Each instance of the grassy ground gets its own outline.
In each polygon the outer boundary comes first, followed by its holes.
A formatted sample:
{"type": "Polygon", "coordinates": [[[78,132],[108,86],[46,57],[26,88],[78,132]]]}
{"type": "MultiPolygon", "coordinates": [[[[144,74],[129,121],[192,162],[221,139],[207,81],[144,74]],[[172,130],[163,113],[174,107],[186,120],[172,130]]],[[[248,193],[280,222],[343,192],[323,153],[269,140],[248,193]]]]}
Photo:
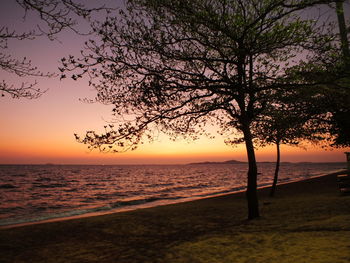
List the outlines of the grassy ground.
{"type": "Polygon", "coordinates": [[[80,262],[111,262],[115,263],[152,262],[192,262],[231,262],[260,263],[264,262],[331,263],[350,263],[350,195],[342,196],[337,189],[336,176],[332,175],[306,181],[284,185],[278,187],[275,199],[268,198],[267,189],[259,191],[262,217],[252,221],[246,221],[246,202],[243,194],[229,195],[190,202],[109,215],[50,223],[0,230],[0,262],[80,262]]]}

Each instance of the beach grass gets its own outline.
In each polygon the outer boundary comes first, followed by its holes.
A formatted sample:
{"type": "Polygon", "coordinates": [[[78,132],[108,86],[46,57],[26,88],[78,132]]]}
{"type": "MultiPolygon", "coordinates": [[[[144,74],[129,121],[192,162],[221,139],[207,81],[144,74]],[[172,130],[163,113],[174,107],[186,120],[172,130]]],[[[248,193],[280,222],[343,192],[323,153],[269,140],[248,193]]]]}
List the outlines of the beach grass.
{"type": "Polygon", "coordinates": [[[335,174],[282,185],[277,188],[276,197],[268,198],[268,189],[259,190],[261,218],[250,221],[246,220],[247,209],[244,193],[215,197],[189,202],[100,216],[25,226],[7,229],[0,229],[0,262],[111,262],[115,263],[152,262],[192,262],[214,262],[260,263],[264,262],[343,263],[350,262],[350,195],[340,195],[335,174]]]}

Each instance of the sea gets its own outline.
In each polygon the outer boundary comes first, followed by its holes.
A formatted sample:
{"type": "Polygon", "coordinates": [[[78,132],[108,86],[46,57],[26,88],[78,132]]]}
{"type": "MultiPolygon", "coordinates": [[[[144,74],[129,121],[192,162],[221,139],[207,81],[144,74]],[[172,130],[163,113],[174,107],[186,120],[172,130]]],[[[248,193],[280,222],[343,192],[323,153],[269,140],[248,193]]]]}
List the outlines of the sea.
{"type": "MultiPolygon", "coordinates": [[[[176,165],[0,165],[0,226],[8,226],[76,217],[104,214],[174,203],[243,191],[246,187],[247,163],[238,163],[234,164],[198,164],[176,165]]],[[[340,170],[346,168],[346,163],[282,163],[280,168],[279,183],[301,180],[340,170]]],[[[258,186],[262,187],[271,185],[275,167],[275,163],[258,163],[258,186]]]]}

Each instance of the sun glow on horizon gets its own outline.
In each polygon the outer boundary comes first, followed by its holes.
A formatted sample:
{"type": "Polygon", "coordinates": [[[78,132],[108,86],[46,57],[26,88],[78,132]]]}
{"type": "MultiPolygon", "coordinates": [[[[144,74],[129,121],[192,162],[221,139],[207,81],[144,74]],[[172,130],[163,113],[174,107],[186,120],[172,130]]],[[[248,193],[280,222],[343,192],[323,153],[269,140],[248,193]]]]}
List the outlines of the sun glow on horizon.
{"type": "MultiPolygon", "coordinates": [[[[91,129],[101,129],[110,118],[110,107],[98,104],[86,104],[78,100],[82,97],[79,92],[70,93],[71,90],[78,89],[84,94],[85,84],[83,83],[76,87],[76,82],[68,81],[58,88],[54,86],[55,80],[45,80],[46,86],[53,86],[50,90],[37,100],[14,100],[10,98],[1,98],[0,109],[0,122],[3,124],[0,131],[0,163],[30,163],[37,164],[41,163],[84,164],[168,164],[207,161],[220,161],[233,160],[246,161],[245,145],[229,146],[224,143],[225,138],[215,134],[215,128],[211,128],[212,135],[216,135],[214,139],[203,137],[195,141],[178,140],[173,142],[165,135],[158,136],[153,143],[146,142],[138,147],[136,151],[115,154],[107,153],[101,153],[97,150],[89,151],[86,146],[75,141],[74,134],[84,135],[85,131],[91,129]]],[[[295,147],[282,146],[282,161],[291,161],[296,162],[307,161],[320,162],[324,161],[337,162],[345,161],[344,152],[350,150],[344,149],[325,150],[320,147],[308,146],[308,151],[295,147]]],[[[275,146],[270,146],[256,150],[258,161],[275,161],[275,146]]]]}
{"type": "MultiPolygon", "coordinates": [[[[36,78],[23,79],[17,76],[5,73],[0,77],[11,82],[16,86],[21,86],[22,82],[33,83],[37,79],[39,88],[48,91],[36,100],[14,99],[7,97],[0,97],[0,164],[41,164],[46,163],[69,164],[177,164],[206,161],[247,160],[245,146],[241,145],[230,147],[224,143],[224,138],[213,133],[216,139],[210,139],[203,137],[196,141],[188,141],[184,140],[172,141],[165,135],[161,135],[152,143],[145,142],[135,151],[115,154],[109,153],[101,153],[97,150],[89,151],[86,145],[75,142],[74,133],[82,135],[88,130],[100,130],[111,118],[111,106],[107,105],[83,103],[81,99],[95,97],[97,92],[91,87],[86,79],[77,82],[70,79],[65,79],[61,81],[57,78],[36,78]]],[[[41,70],[56,72],[60,59],[69,55],[79,54],[85,39],[77,37],[73,32],[63,32],[59,36],[59,41],[53,41],[43,38],[31,41],[9,41],[9,52],[19,58],[26,56],[41,70]]],[[[345,162],[344,152],[350,151],[349,148],[326,150],[317,146],[309,146],[307,151],[300,148],[283,145],[281,153],[282,161],[301,162],[345,162]]],[[[24,11],[20,8],[10,10],[16,14],[5,13],[6,6],[16,5],[15,1],[5,1],[2,12],[5,16],[0,16],[0,22],[17,25],[16,23],[25,24],[13,19],[15,14],[21,19],[24,11]]],[[[258,161],[276,161],[275,146],[269,146],[256,151],[258,161]]]]}
{"type": "MultiPolygon", "coordinates": [[[[44,140],[39,143],[34,140],[24,140],[15,144],[11,141],[7,141],[1,140],[0,147],[0,164],[39,164],[46,163],[69,164],[181,164],[193,162],[212,161],[222,161],[231,160],[246,161],[245,145],[238,145],[235,147],[226,146],[222,138],[211,139],[201,138],[201,140],[192,142],[184,141],[172,141],[165,137],[152,143],[145,143],[141,145],[136,150],[123,153],[102,153],[97,150],[89,151],[87,146],[76,142],[72,137],[68,142],[61,138],[56,141],[53,138],[44,140]]],[[[310,147],[306,150],[297,147],[293,147],[282,145],[281,149],[282,161],[297,162],[345,162],[344,153],[345,149],[321,150],[316,147],[310,147]]],[[[257,161],[275,161],[276,157],[275,148],[273,145],[262,148],[256,150],[257,161]]]]}

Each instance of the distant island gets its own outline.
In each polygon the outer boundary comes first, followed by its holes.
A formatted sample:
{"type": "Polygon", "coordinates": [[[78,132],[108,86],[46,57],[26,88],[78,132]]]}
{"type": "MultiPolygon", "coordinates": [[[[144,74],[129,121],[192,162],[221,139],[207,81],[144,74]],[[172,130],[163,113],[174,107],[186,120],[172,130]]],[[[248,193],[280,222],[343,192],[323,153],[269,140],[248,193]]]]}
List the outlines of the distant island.
{"type": "MultiPolygon", "coordinates": [[[[218,162],[214,162],[210,161],[200,162],[189,163],[186,165],[213,165],[230,164],[244,164],[248,163],[244,161],[231,160],[227,160],[229,161],[218,162]]],[[[275,164],[275,162],[273,161],[260,161],[262,162],[257,162],[258,164],[269,163],[275,164]]],[[[296,162],[296,164],[310,164],[314,162],[312,162],[296,162]]],[[[279,164],[289,164],[293,162],[291,162],[282,162],[279,164]]]]}
{"type": "Polygon", "coordinates": [[[227,160],[229,161],[219,162],[212,162],[208,161],[202,162],[188,163],[188,165],[201,165],[216,164],[239,164],[246,163],[248,162],[243,162],[235,160],[227,160]]]}

